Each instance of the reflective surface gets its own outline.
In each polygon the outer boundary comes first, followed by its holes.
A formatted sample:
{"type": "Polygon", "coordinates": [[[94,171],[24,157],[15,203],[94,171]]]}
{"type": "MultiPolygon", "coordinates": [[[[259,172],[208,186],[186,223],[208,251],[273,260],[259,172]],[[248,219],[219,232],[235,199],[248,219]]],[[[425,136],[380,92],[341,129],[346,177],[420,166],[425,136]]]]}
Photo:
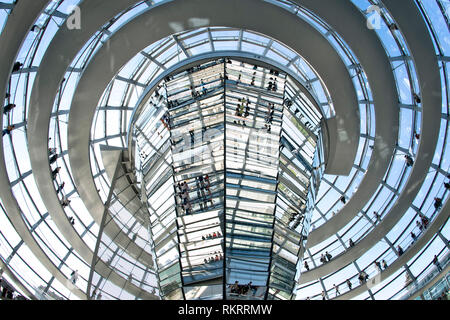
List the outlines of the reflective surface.
{"type": "Polygon", "coordinates": [[[306,208],[314,203],[314,190],[318,185],[318,176],[312,177],[313,162],[320,167],[320,156],[316,152],[318,137],[311,130],[317,132],[321,115],[313,109],[300,107],[306,101],[300,97],[295,83],[284,74],[276,70],[226,58],[195,66],[181,73],[165,77],[165,82],[159,85],[136,123],[135,134],[142,180],[145,185],[162,297],[166,299],[223,299],[225,294],[227,299],[292,299],[301,247],[305,246],[309,228],[306,208]]]}

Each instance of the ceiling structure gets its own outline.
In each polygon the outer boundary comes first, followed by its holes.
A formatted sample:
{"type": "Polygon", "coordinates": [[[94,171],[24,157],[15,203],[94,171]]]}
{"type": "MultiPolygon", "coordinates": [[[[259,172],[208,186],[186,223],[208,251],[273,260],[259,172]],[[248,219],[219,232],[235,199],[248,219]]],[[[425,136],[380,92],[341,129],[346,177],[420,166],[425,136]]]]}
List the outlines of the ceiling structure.
{"type": "Polygon", "coordinates": [[[0,177],[6,182],[0,188],[2,226],[0,251],[4,273],[24,296],[35,298],[57,296],[66,299],[87,299],[92,297],[92,283],[101,283],[94,293],[101,292],[104,299],[159,299],[158,273],[155,263],[153,240],[149,235],[149,211],[142,203],[142,189],[136,182],[135,126],[163,79],[185,68],[223,57],[255,62],[281,70],[291,77],[300,106],[313,110],[325,120],[320,124],[310,120],[312,135],[322,133],[325,157],[321,166],[324,172],[311,214],[311,228],[302,257],[309,266],[309,271],[300,265],[297,276],[296,299],[329,299],[400,299],[420,295],[422,282],[434,271],[433,258],[436,254],[444,265],[448,260],[448,172],[449,166],[448,125],[449,3],[443,0],[385,1],[241,0],[139,1],[134,0],[58,1],[0,1],[0,57],[0,95],[7,96],[3,105],[17,105],[2,117],[4,130],[13,125],[11,133],[4,133],[1,154],[0,177]],[[422,230],[416,225],[422,214],[429,220],[428,228],[422,230]],[[365,271],[371,280],[362,284],[357,280],[360,271],[365,271]],[[50,164],[48,148],[56,148],[58,158],[50,164]],[[72,270],[78,270],[80,278],[74,285],[71,281],[72,270]],[[386,260],[388,266],[380,272],[374,263],[386,260]],[[328,252],[333,256],[327,264],[320,261],[321,256],[328,252]],[[435,198],[442,199],[442,207],[435,208],[435,198]],[[414,161],[410,166],[405,159],[406,154],[414,161]],[[24,65],[13,70],[16,60],[24,65]],[[348,278],[353,285],[351,289],[345,284],[348,278]],[[53,180],[52,170],[60,169],[53,180]],[[406,275],[412,284],[405,287],[406,275]],[[61,205],[66,198],[71,204],[61,205]],[[411,232],[418,237],[413,242],[411,232]],[[336,294],[335,283],[341,290],[336,294]]]}

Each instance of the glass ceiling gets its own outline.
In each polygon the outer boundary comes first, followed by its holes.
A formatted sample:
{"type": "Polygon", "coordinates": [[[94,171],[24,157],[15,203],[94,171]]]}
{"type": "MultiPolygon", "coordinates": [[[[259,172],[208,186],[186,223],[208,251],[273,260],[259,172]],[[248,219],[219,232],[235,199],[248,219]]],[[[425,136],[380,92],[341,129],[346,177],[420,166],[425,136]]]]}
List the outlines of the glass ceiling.
{"type": "MultiPolygon", "coordinates": [[[[101,156],[100,145],[127,147],[135,109],[147,87],[153,87],[168,69],[187,59],[208,53],[225,51],[233,55],[258,54],[266,61],[286,71],[313,95],[313,102],[305,96],[299,97],[298,102],[303,108],[315,109],[312,103],[318,104],[325,118],[335,117],[332,99],[320,78],[309,63],[281,43],[252,31],[221,27],[197,29],[177,34],[152,44],[126,65],[106,89],[98,107],[92,128],[91,159],[92,173],[103,202],[107,201],[110,184],[101,156]]],[[[3,137],[5,160],[12,191],[18,202],[23,219],[37,244],[68,280],[73,269],[78,269],[80,276],[77,287],[86,293],[91,261],[84,261],[51,220],[35,184],[27,150],[27,112],[33,82],[41,60],[50,42],[69,14],[67,10],[72,5],[77,5],[80,1],[52,1],[36,22],[37,27],[29,33],[17,57],[24,65],[23,70],[12,74],[8,91],[10,95],[4,104],[13,103],[18,106],[3,118],[5,126],[15,124],[15,133],[3,137]]],[[[421,134],[421,104],[414,101],[414,94],[420,95],[416,70],[405,40],[400,30],[392,30],[388,27],[395,20],[379,1],[352,0],[353,4],[367,17],[374,13],[367,11],[372,4],[381,7],[382,27],[376,32],[390,59],[400,99],[399,104],[400,126],[397,149],[382,183],[362,211],[355,215],[352,221],[317,245],[307,249],[305,255],[311,269],[321,264],[320,258],[326,251],[335,258],[346,253],[350,239],[356,243],[368,235],[389,212],[401,192],[411,172],[403,159],[406,153],[415,159],[419,141],[415,136],[421,134]]],[[[394,228],[356,261],[299,288],[297,298],[321,299],[322,290],[331,299],[335,293],[334,284],[339,284],[341,294],[347,291],[346,279],[350,279],[355,289],[359,284],[357,277],[362,269],[372,278],[379,272],[373,261],[385,260],[389,266],[399,258],[396,248],[400,245],[405,251],[411,244],[411,231],[420,237],[422,232],[416,224],[420,214],[426,216],[432,222],[438,214],[433,205],[435,197],[443,198],[444,204],[449,194],[443,185],[447,180],[449,166],[448,145],[448,61],[450,46],[448,34],[449,2],[444,0],[426,1],[415,0],[416,4],[422,14],[432,36],[439,61],[443,94],[440,136],[428,175],[410,208],[404,212],[394,228]]],[[[316,15],[290,1],[277,1],[266,1],[291,12],[312,25],[326,37],[340,55],[351,75],[360,104],[361,137],[353,169],[349,176],[324,176],[317,195],[311,224],[314,231],[338,213],[345,204],[340,199],[344,196],[349,201],[363,179],[371,157],[376,128],[375,109],[369,83],[362,67],[342,37],[316,15]]],[[[72,178],[67,151],[67,127],[70,104],[82,71],[94,54],[115,31],[127,22],[129,18],[148,9],[148,2],[138,2],[135,6],[112,20],[94,35],[82,49],[66,74],[66,79],[55,101],[50,127],[49,148],[56,148],[59,156],[53,168],[62,167],[54,186],[55,190],[64,182],[61,200],[70,198],[71,202],[65,209],[68,219],[74,217],[75,223],[73,227],[90,249],[94,251],[99,229],[79,196],[72,178]]],[[[41,286],[63,298],[78,299],[65,284],[60,284],[35,256],[16,231],[5,209],[4,204],[0,202],[2,214],[0,218],[2,223],[0,252],[2,259],[33,295],[41,286]]],[[[420,281],[432,267],[428,258],[434,255],[445,257],[448,252],[448,222],[419,252],[392,276],[355,298],[360,299],[398,299],[408,290],[399,284],[407,274],[420,281]]],[[[126,209],[117,194],[112,212],[115,222],[130,241],[150,253],[146,226],[126,209]]],[[[126,278],[132,268],[139,275],[153,274],[142,263],[122,252],[118,255],[111,251],[110,257],[118,256],[119,267],[113,269],[126,278]]],[[[109,282],[103,294],[105,299],[129,299],[134,297],[121,288],[109,282]]],[[[0,5],[0,30],[2,30],[13,7],[13,1],[1,0],[0,5]]],[[[115,239],[102,238],[106,248],[110,248],[115,239]]],[[[317,126],[308,128],[316,134],[320,131],[317,126]]],[[[291,95],[296,95],[295,86],[291,86],[291,95]]],[[[153,6],[166,1],[152,1],[153,6]]]]}

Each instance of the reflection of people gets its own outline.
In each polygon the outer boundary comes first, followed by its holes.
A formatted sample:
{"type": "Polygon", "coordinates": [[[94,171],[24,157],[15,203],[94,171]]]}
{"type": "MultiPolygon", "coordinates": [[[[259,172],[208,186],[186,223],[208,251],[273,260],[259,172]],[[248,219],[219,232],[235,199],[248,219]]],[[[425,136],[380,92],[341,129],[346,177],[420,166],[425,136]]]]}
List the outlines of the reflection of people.
{"type": "MultiPolygon", "coordinates": [[[[236,108],[235,112],[235,116],[238,117],[242,116],[241,115],[240,113],[239,104],[236,108]]],[[[238,121],[234,120],[235,125],[236,124],[240,124],[240,121],[238,121]]]]}
{"type": "Polygon", "coordinates": [[[423,231],[423,225],[420,223],[422,222],[416,221],[416,226],[420,229],[418,230],[423,231]]]}
{"type": "Polygon", "coordinates": [[[198,95],[198,93],[193,86],[190,86],[191,94],[192,98],[196,98],[198,95]]]}
{"type": "Polygon", "coordinates": [[[181,198],[181,206],[183,210],[184,210],[186,215],[188,215],[191,213],[192,207],[190,201],[189,192],[189,188],[186,182],[184,181],[180,184],[178,184],[179,190],[180,188],[181,198]]]}
{"type": "Polygon", "coordinates": [[[203,80],[204,79],[201,80],[202,88],[203,95],[206,95],[207,93],[207,89],[203,80]]]}
{"type": "Polygon", "coordinates": [[[266,128],[268,133],[272,132],[271,131],[271,127],[274,115],[274,111],[275,107],[274,104],[270,103],[269,104],[267,107],[267,110],[265,119],[266,125],[265,123],[265,128],[266,128]]]}
{"type": "Polygon", "coordinates": [[[248,293],[249,289],[250,289],[248,285],[247,286],[243,286],[240,288],[240,292],[238,292],[242,295],[246,295],[248,293]]]}
{"type": "Polygon", "coordinates": [[[359,274],[358,278],[360,285],[361,285],[367,281],[368,277],[368,275],[363,271],[362,270],[359,274]]]}
{"type": "Polygon", "coordinates": [[[441,198],[437,198],[437,197],[433,200],[435,200],[434,206],[436,210],[437,210],[441,209],[442,205],[442,200],[441,198]]]}
{"type": "Polygon", "coordinates": [[[380,221],[380,216],[375,210],[374,213],[375,221],[378,222],[380,221]]]}

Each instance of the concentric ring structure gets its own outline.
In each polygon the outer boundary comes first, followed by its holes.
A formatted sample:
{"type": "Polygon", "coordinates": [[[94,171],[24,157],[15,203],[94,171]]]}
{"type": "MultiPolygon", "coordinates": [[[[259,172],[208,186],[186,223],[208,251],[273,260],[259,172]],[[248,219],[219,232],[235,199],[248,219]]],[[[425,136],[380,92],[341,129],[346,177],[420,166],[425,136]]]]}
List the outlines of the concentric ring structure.
{"type": "Polygon", "coordinates": [[[2,122],[3,136],[0,155],[0,249],[2,282],[18,296],[30,299],[186,300],[433,299],[443,291],[449,271],[449,168],[450,164],[449,123],[450,3],[445,0],[144,0],[0,0],[0,95],[4,97],[2,122]]]}

